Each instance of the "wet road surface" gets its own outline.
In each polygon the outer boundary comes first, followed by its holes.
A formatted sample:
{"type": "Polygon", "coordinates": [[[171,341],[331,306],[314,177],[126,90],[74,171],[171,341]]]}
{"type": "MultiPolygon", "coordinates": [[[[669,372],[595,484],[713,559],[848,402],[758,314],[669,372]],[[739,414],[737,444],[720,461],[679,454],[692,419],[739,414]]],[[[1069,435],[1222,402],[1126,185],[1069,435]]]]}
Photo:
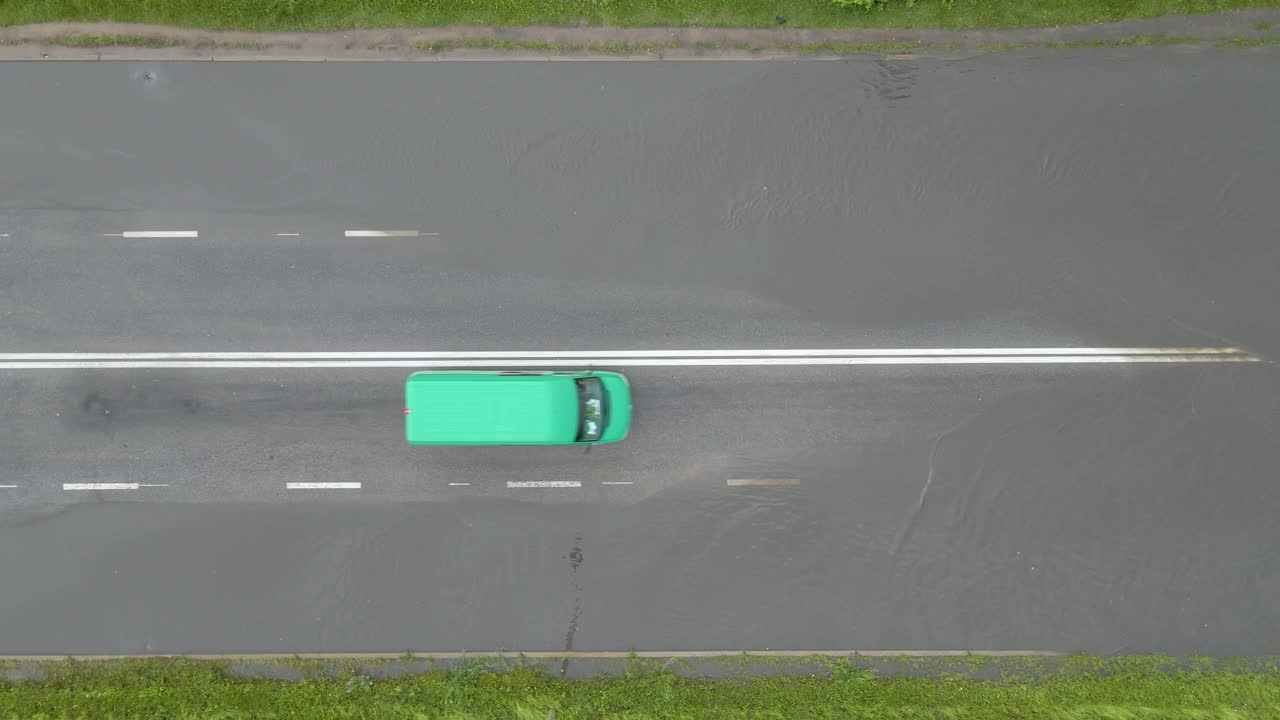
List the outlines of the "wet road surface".
{"type": "Polygon", "coordinates": [[[1010,54],[927,62],[235,65],[191,64],[0,64],[0,178],[0,353],[769,349],[1239,347],[1264,361],[1250,364],[627,367],[638,405],[632,438],[598,449],[421,449],[402,443],[401,368],[0,368],[0,653],[619,649],[945,648],[1232,654],[1273,652],[1279,585],[1273,457],[1280,415],[1276,205],[1280,104],[1272,54],[1190,54],[1154,49],[1010,54]],[[359,490],[289,490],[288,483],[359,483],[359,490]],[[509,487],[508,483],[561,481],[575,488],[509,487]],[[368,229],[417,234],[368,237],[368,229]]]}

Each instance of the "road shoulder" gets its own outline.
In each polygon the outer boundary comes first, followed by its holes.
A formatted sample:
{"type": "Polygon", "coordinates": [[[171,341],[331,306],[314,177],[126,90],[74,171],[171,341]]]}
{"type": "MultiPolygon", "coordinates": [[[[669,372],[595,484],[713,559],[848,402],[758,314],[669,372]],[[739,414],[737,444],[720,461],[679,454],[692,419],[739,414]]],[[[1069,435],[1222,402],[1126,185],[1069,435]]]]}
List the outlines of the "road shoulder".
{"type": "Polygon", "coordinates": [[[1027,48],[1126,47],[1176,46],[1191,49],[1261,49],[1280,46],[1280,9],[1259,9],[1204,15],[1163,17],[1103,24],[1006,30],[734,28],[676,27],[628,28],[604,27],[497,27],[463,26],[308,32],[258,32],[220,31],[125,23],[51,23],[0,28],[0,60],[358,61],[461,60],[760,60],[787,58],[835,58],[859,55],[949,57],[1027,48]]]}

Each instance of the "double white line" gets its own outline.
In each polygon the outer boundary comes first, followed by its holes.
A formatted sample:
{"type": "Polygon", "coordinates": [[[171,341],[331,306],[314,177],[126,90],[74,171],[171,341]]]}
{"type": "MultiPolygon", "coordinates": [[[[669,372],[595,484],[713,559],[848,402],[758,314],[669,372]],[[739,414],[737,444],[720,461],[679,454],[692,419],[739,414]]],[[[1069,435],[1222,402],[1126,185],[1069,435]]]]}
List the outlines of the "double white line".
{"type": "Polygon", "coordinates": [[[604,365],[613,367],[664,366],[912,365],[985,365],[1157,363],[1253,363],[1262,359],[1236,347],[1044,347],[1040,348],[926,348],[864,349],[652,350],[608,351],[516,351],[262,352],[0,353],[0,370],[125,369],[160,368],[248,369],[259,368],[556,368],[604,365]]]}

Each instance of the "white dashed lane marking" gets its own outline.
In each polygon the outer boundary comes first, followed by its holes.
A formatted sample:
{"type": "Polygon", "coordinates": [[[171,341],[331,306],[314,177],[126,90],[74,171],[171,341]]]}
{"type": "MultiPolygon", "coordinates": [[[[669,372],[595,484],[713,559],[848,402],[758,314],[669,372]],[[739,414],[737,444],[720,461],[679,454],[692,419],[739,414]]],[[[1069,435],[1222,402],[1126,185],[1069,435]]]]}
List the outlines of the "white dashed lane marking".
{"type": "Polygon", "coordinates": [[[198,231],[176,230],[165,230],[163,231],[127,231],[120,233],[108,233],[103,235],[110,237],[118,237],[134,239],[188,238],[194,239],[198,237],[198,231]]]}
{"type": "MultiPolygon", "coordinates": [[[[343,234],[347,237],[418,237],[425,234],[415,230],[348,230],[343,234]]],[[[424,233],[430,236],[438,235],[438,233],[424,233]]]]}
{"type": "Polygon", "coordinates": [[[582,485],[580,481],[509,481],[506,486],[511,489],[518,488],[580,488],[582,485]]]}
{"type": "Polygon", "coordinates": [[[319,490],[340,489],[344,490],[361,489],[363,483],[359,482],[291,482],[286,484],[286,488],[290,490],[319,490]]]}
{"type": "Polygon", "coordinates": [[[116,483],[63,483],[63,489],[68,491],[91,490],[136,490],[140,488],[155,487],[168,487],[167,484],[116,483]]]}
{"type": "Polygon", "coordinates": [[[736,478],[727,480],[727,485],[732,487],[749,486],[796,486],[800,484],[800,480],[793,478],[736,478]]]}

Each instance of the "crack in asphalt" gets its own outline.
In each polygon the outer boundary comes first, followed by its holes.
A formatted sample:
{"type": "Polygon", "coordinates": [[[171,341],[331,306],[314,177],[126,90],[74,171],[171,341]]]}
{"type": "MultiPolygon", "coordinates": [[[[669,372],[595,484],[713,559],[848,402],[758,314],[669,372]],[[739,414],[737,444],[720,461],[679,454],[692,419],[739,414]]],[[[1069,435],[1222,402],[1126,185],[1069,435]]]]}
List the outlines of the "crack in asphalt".
{"type": "MultiPolygon", "coordinates": [[[[565,637],[564,651],[568,652],[573,650],[573,643],[581,614],[582,600],[582,588],[577,579],[577,572],[583,561],[582,535],[575,535],[573,547],[567,556],[570,564],[570,586],[574,593],[573,610],[565,637]]],[[[560,671],[561,676],[567,674],[569,658],[565,657],[562,661],[560,671]]]]}
{"type": "Polygon", "coordinates": [[[923,507],[924,503],[935,477],[935,458],[941,442],[946,437],[962,427],[964,422],[939,434],[933,444],[928,460],[928,473],[916,504],[909,512],[907,517],[904,521],[896,538],[890,554],[896,555],[906,540],[917,516],[923,507]]]}

